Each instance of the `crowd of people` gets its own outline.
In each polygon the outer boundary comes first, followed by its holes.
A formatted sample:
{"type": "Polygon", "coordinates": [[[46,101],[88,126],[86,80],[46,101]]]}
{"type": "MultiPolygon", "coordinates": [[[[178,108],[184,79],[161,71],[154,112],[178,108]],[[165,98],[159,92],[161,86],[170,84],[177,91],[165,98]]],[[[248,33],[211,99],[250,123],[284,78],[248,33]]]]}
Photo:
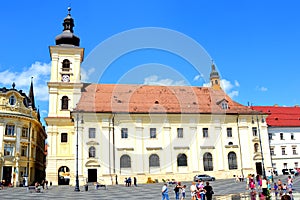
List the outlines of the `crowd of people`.
{"type": "Polygon", "coordinates": [[[277,182],[274,182],[274,180],[272,176],[266,176],[262,177],[261,175],[256,175],[256,177],[253,173],[252,175],[248,175],[247,182],[248,189],[251,190],[250,195],[251,195],[251,199],[256,199],[257,193],[261,199],[266,199],[271,197],[271,192],[273,191],[275,195],[276,198],[280,198],[284,196],[290,196],[291,199],[293,199],[293,177],[289,175],[286,181],[287,182],[282,182],[281,178],[280,180],[279,178],[277,182]]]}
{"type": "MultiPolygon", "coordinates": [[[[196,183],[197,182],[192,182],[192,184],[190,187],[191,199],[194,200],[212,200],[212,197],[214,193],[213,190],[212,186],[210,186],[209,182],[204,183],[204,182],[200,180],[196,183]]],[[[186,185],[182,185],[181,182],[177,182],[175,185],[174,189],[175,197],[176,200],[184,200],[186,197],[186,190],[187,186],[186,185]]],[[[162,188],[162,200],[169,200],[169,192],[168,185],[169,184],[165,183],[162,188]]]]}

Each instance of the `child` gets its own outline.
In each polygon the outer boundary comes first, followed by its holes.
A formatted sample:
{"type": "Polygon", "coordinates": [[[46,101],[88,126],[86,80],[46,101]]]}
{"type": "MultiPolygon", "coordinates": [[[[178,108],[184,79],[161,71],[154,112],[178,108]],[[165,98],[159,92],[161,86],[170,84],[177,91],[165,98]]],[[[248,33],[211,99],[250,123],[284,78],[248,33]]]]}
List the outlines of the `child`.
{"type": "Polygon", "coordinates": [[[181,189],[181,200],[184,200],[186,196],[185,194],[186,186],[187,185],[183,185],[183,187],[181,189]]]}

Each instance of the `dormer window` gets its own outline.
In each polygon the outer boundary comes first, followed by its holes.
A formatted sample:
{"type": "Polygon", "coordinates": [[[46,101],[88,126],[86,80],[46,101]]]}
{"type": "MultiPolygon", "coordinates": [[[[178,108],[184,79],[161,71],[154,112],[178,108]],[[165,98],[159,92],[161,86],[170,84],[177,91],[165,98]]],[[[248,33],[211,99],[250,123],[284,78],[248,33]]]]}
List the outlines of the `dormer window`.
{"type": "Polygon", "coordinates": [[[62,71],[69,71],[70,70],[70,66],[71,62],[67,59],[64,59],[62,63],[62,71]]]}
{"type": "Polygon", "coordinates": [[[9,100],[9,104],[13,106],[14,104],[15,106],[16,100],[15,96],[11,95],[13,96],[10,96],[9,100]]]}
{"type": "Polygon", "coordinates": [[[224,101],[224,102],[221,103],[221,106],[223,110],[227,110],[228,108],[228,103],[224,101]]]}
{"type": "Polygon", "coordinates": [[[218,101],[217,104],[218,105],[224,110],[230,109],[229,108],[228,101],[225,99],[221,99],[223,100],[218,101]]]}

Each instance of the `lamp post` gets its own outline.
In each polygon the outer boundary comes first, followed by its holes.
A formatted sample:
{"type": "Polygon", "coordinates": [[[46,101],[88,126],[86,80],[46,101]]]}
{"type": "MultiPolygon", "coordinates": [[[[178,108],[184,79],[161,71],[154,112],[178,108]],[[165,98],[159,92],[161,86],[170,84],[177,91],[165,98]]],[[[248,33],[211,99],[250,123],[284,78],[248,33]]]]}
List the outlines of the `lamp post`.
{"type": "MultiPolygon", "coordinates": [[[[79,112],[77,112],[76,115],[76,182],[74,191],[78,192],[80,191],[79,184],[78,169],[78,135],[79,133],[78,134],[79,119],[80,121],[79,116],[79,112]]],[[[83,121],[81,118],[81,123],[83,123],[83,121]]]]}
{"type": "MultiPolygon", "coordinates": [[[[266,177],[264,162],[264,157],[262,147],[261,136],[259,123],[259,119],[257,115],[256,116],[257,128],[259,138],[260,148],[261,153],[262,165],[262,173],[263,177],[266,177]]],[[[254,124],[254,120],[252,118],[252,124],[254,124]]],[[[264,122],[264,118],[262,118],[262,122],[264,122]]]]}

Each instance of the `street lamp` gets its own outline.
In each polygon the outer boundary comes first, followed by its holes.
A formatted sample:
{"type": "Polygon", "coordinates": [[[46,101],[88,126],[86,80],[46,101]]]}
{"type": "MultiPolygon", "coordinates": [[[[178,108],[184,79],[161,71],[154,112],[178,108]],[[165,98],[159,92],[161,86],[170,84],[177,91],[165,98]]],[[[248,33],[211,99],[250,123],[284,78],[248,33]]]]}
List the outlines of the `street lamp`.
{"type": "Polygon", "coordinates": [[[78,169],[78,130],[79,122],[80,120],[82,124],[83,123],[83,119],[81,119],[83,118],[79,119],[79,112],[77,112],[76,115],[76,182],[74,191],[78,192],[80,191],[79,184],[78,169]]]}
{"type": "MultiPolygon", "coordinates": [[[[264,159],[262,147],[261,136],[259,123],[259,119],[257,115],[256,114],[256,119],[257,125],[258,131],[257,129],[259,137],[260,149],[261,153],[262,165],[262,173],[263,177],[266,177],[264,162],[264,159]]],[[[263,124],[265,121],[263,117],[261,121],[262,121],[263,124]]],[[[252,116],[252,124],[254,124],[254,120],[252,116]]]]}

